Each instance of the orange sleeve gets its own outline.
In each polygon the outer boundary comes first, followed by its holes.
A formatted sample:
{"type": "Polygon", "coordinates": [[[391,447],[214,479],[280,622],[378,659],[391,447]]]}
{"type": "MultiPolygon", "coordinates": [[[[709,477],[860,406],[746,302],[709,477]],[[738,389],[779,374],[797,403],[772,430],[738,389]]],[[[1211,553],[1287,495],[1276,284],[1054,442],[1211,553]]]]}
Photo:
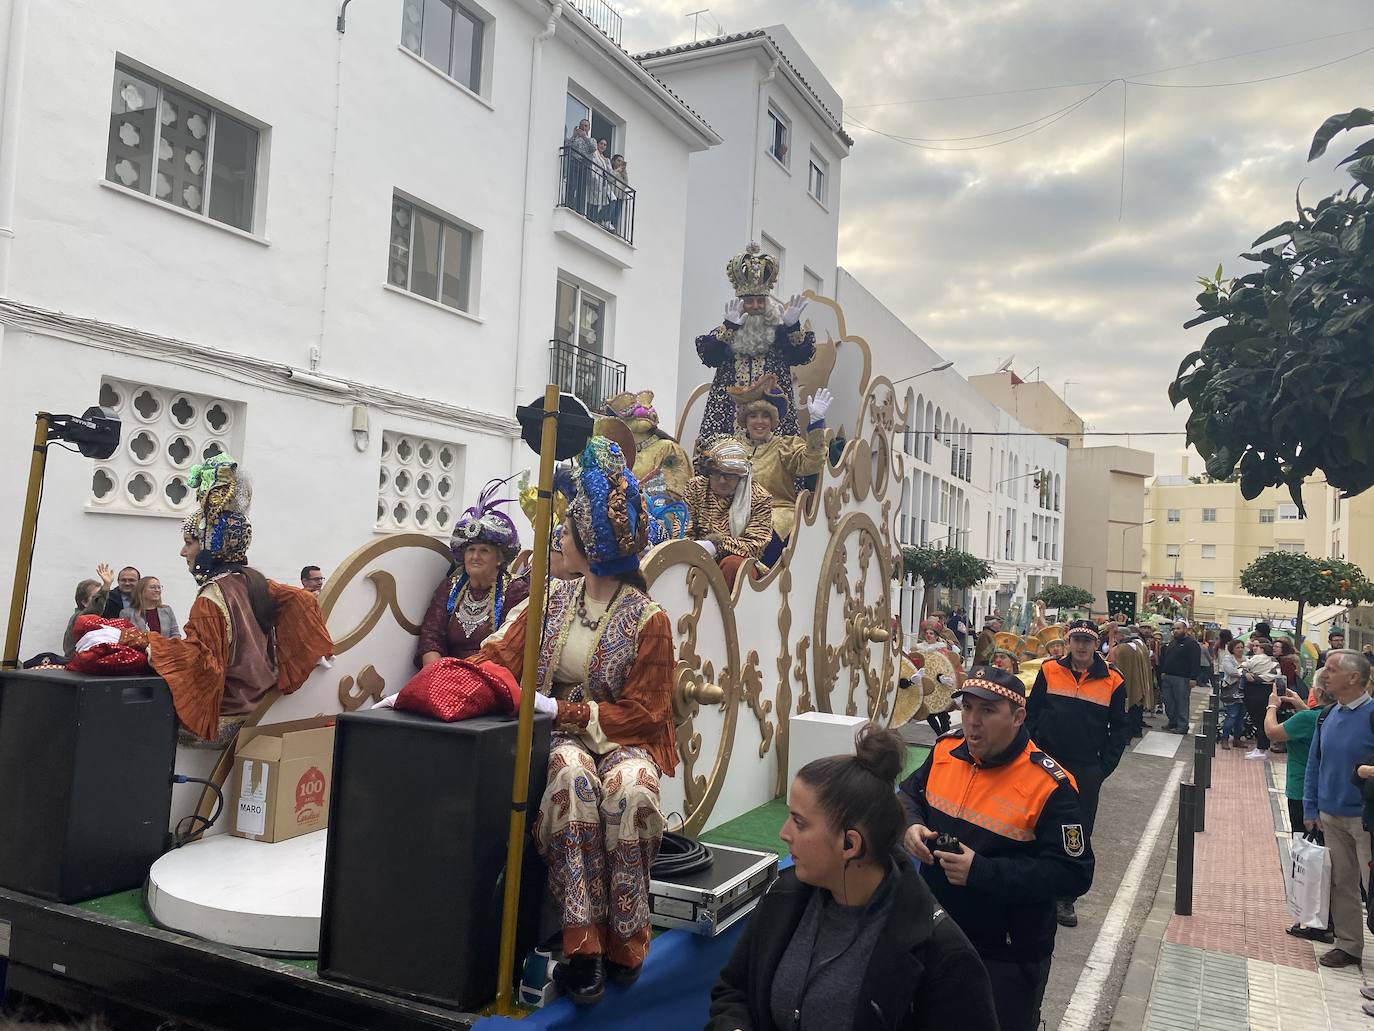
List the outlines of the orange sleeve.
{"type": "Polygon", "coordinates": [[[522,677],[528,607],[521,609],[513,622],[506,626],[499,641],[488,639],[476,653],[468,659],[473,663],[493,662],[509,671],[518,683],[522,677]]]}
{"type": "Polygon", "coordinates": [[[168,683],[178,717],[186,728],[201,738],[216,738],[230,648],[226,614],[205,596],[198,596],[192,604],[180,639],[169,639],[157,633],[147,634],[151,667],[168,683]]]}
{"type": "Polygon", "coordinates": [[[279,672],[277,686],[283,695],[291,694],[302,686],[321,658],[334,655],[334,648],[315,595],[303,589],[268,580],[271,597],[277,608],[276,637],[276,657],[279,672]]]}
{"type": "Polygon", "coordinates": [[[637,745],[645,748],[664,775],[673,776],[677,763],[674,717],[672,707],[672,682],[675,659],[670,620],[664,612],[658,611],[649,618],[640,633],[635,658],[619,701],[598,703],[598,719],[606,737],[620,745],[637,745]]]}

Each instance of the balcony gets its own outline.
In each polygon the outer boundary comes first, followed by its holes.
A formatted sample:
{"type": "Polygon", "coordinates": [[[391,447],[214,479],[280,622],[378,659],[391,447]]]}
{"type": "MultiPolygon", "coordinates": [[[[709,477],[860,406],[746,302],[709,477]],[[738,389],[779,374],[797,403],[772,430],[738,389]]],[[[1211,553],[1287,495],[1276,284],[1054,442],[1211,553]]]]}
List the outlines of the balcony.
{"type": "Polygon", "coordinates": [[[572,0],[572,6],[577,10],[617,45],[621,45],[622,16],[620,12],[604,0],[572,0]]]}
{"type": "Polygon", "coordinates": [[[604,357],[600,353],[579,348],[565,341],[556,339],[550,341],[550,361],[549,380],[566,392],[572,393],[594,413],[602,409],[606,401],[625,390],[626,365],[604,357]]]}
{"type": "Polygon", "coordinates": [[[572,211],[607,233],[629,244],[633,245],[636,190],[593,160],[566,146],[559,149],[560,185],[558,207],[572,211]]]}

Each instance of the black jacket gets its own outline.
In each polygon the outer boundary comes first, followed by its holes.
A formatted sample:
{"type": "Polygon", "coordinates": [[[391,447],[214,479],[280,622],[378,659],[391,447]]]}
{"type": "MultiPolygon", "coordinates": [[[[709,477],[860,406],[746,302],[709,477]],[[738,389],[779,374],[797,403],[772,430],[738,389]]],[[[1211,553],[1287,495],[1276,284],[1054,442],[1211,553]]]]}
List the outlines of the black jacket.
{"type": "Polygon", "coordinates": [[[1171,675],[1185,678],[1191,681],[1196,681],[1200,675],[1201,665],[1201,649],[1199,643],[1191,637],[1185,635],[1183,639],[1171,640],[1164,648],[1159,659],[1159,672],[1163,675],[1171,675]]]}
{"type": "MultiPolygon", "coordinates": [[[[988,975],[965,935],[939,906],[905,854],[894,856],[900,875],[891,912],[872,954],[852,1026],[854,1031],[995,1031],[998,1027],[988,975]]],[[[707,1031],[774,1031],[770,1008],[773,976],[814,892],[822,890],[799,882],[794,870],[785,870],[759,903],[712,991],[707,1031]]]]}
{"type": "Polygon", "coordinates": [[[953,835],[975,852],[968,885],[952,886],[938,863],[921,865],[921,872],[940,904],[946,908],[985,960],[1031,962],[1052,956],[1056,931],[1055,900],[1078,898],[1090,888],[1095,864],[1092,849],[1083,828],[1078,796],[1066,771],[1034,745],[1024,727],[1004,753],[982,764],[973,758],[958,729],[940,738],[922,766],[901,784],[898,796],[908,814],[908,822],[953,835]]]}
{"type": "Polygon", "coordinates": [[[1117,766],[1133,734],[1133,727],[1126,714],[1127,691],[1123,674],[1095,653],[1090,667],[1081,677],[1073,670],[1071,656],[1046,660],[1042,665],[1027,700],[1026,729],[1036,744],[1062,764],[1074,771],[1083,766],[1100,766],[1104,776],[1109,776],[1117,766]]]}

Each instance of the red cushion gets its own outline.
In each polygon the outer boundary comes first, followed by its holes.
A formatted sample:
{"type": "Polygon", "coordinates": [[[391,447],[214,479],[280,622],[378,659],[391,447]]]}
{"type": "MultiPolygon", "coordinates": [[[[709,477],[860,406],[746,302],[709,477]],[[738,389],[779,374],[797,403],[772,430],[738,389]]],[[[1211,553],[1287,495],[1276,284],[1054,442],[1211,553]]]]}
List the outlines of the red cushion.
{"type": "Polygon", "coordinates": [[[443,658],[421,669],[397,694],[394,708],[430,716],[446,722],[453,722],[491,714],[510,714],[515,708],[510,693],[499,678],[488,673],[471,661],[443,658]]]}
{"type": "MultiPolygon", "coordinates": [[[[150,671],[147,655],[143,650],[119,643],[102,643],[83,651],[75,653],[66,664],[67,669],[75,672],[99,675],[131,675],[144,674],[150,671]]],[[[73,629],[74,638],[78,643],[85,634],[103,627],[111,627],[122,630],[131,630],[135,629],[129,621],[121,619],[106,619],[97,615],[82,615],[75,621],[73,629]]]]}

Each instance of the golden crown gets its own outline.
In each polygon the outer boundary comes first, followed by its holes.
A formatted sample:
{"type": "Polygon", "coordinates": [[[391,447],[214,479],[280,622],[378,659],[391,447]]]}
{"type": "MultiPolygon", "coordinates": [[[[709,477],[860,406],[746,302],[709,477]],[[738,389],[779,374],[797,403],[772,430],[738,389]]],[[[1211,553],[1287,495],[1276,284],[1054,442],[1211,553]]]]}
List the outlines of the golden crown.
{"type": "Polygon", "coordinates": [[[731,258],[726,267],[726,273],[738,297],[770,295],[779,278],[780,270],[777,258],[761,252],[758,243],[751,242],[744,253],[731,258]]]}

